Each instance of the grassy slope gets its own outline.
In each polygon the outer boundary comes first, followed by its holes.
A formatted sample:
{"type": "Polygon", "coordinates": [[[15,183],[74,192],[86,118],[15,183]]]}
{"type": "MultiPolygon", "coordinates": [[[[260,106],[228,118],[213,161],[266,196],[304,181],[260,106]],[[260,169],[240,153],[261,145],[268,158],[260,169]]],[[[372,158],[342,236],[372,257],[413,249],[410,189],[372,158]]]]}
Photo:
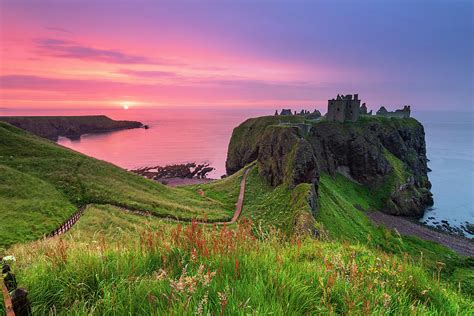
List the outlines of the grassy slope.
{"type": "Polygon", "coordinates": [[[111,164],[88,157],[45,140],[34,136],[0,121],[0,166],[4,172],[0,173],[0,201],[3,201],[0,216],[10,222],[3,227],[14,227],[17,232],[33,231],[32,236],[22,237],[10,230],[0,229],[0,247],[38,237],[45,233],[73,212],[73,207],[92,203],[120,205],[128,208],[150,211],[160,216],[169,216],[183,219],[204,218],[211,220],[223,220],[232,217],[234,208],[227,209],[228,204],[202,197],[196,191],[177,188],[170,188],[127,172],[111,164]],[[26,215],[30,221],[24,220],[26,215]],[[38,225],[44,221],[44,225],[38,225]]]}
{"type": "Polygon", "coordinates": [[[67,240],[82,243],[94,243],[98,241],[105,242],[108,244],[113,244],[127,237],[131,240],[139,238],[140,233],[147,231],[165,231],[174,226],[173,225],[154,217],[149,217],[139,216],[132,213],[126,212],[110,205],[101,205],[91,204],[86,210],[83,216],[64,238],[67,240]]]}
{"type": "Polygon", "coordinates": [[[435,279],[417,264],[366,246],[306,239],[298,242],[274,234],[269,238],[255,239],[248,226],[238,226],[236,230],[217,231],[190,226],[179,228],[174,225],[125,213],[110,206],[94,206],[89,208],[79,223],[66,236],[14,247],[13,252],[19,259],[15,267],[20,284],[28,289],[35,313],[46,314],[53,309],[58,315],[67,314],[83,315],[88,314],[112,315],[133,314],[161,315],[166,314],[243,314],[328,314],[332,313],[375,314],[468,314],[473,311],[473,304],[451,285],[435,279]]]}
{"type": "Polygon", "coordinates": [[[3,165],[0,165],[0,247],[12,244],[19,241],[29,241],[34,240],[40,237],[46,232],[52,231],[68,218],[77,208],[62,194],[56,190],[56,188],[47,182],[3,165]]]}
{"type": "Polygon", "coordinates": [[[295,218],[300,212],[310,213],[311,209],[306,202],[306,198],[309,193],[310,188],[310,184],[301,184],[292,190],[285,185],[281,185],[275,188],[271,187],[258,173],[258,169],[254,168],[249,174],[247,183],[244,207],[242,215],[251,220],[258,226],[266,226],[270,225],[288,232],[292,231],[295,218]]]}
{"type": "Polygon", "coordinates": [[[217,201],[222,204],[225,209],[234,211],[240,190],[240,184],[243,176],[244,168],[234,174],[221,180],[213,182],[195,185],[187,186],[182,187],[182,188],[191,192],[200,192],[202,196],[210,201],[217,201]]]}

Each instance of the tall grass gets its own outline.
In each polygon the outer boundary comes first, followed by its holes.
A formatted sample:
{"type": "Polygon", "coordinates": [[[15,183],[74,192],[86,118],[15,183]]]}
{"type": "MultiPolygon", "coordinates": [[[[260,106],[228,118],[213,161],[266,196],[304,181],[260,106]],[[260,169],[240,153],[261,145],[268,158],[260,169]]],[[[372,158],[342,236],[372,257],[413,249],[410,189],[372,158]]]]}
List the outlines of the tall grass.
{"type": "Polygon", "coordinates": [[[142,314],[158,315],[169,314],[279,314],[393,314],[397,315],[416,314],[468,314],[474,311],[472,303],[454,287],[431,275],[407,257],[401,258],[362,246],[344,243],[292,238],[275,230],[268,234],[255,234],[251,222],[243,221],[232,230],[225,226],[205,228],[195,223],[188,225],[165,225],[160,231],[136,228],[136,234],[125,233],[112,241],[100,233],[93,240],[85,242],[73,232],[69,237],[40,241],[29,247],[19,246],[13,249],[18,259],[16,268],[21,285],[29,290],[35,313],[74,314],[78,315],[93,314],[103,315],[142,314]]]}

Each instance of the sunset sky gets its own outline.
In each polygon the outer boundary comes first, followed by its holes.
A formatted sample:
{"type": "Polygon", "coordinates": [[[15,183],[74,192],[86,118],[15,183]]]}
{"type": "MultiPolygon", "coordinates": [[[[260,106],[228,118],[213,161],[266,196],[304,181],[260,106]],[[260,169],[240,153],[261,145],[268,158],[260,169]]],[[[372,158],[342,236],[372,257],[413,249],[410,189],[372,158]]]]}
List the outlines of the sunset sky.
{"type": "Polygon", "coordinates": [[[473,106],[474,40],[473,1],[275,1],[250,0],[246,1],[179,1],[104,0],[100,1],[50,0],[0,0],[0,108],[15,109],[71,108],[176,106],[259,107],[282,105],[324,106],[328,99],[340,93],[358,93],[372,109],[381,105],[395,106],[410,104],[419,109],[443,109],[470,110],[473,106]]]}

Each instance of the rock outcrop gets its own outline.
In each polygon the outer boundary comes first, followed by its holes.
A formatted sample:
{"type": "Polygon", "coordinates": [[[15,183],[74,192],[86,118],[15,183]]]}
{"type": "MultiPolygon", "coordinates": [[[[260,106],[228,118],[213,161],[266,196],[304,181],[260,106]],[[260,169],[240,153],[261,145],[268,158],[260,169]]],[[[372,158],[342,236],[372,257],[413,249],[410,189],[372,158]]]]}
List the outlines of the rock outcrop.
{"type": "Polygon", "coordinates": [[[129,129],[146,127],[141,122],[133,121],[119,121],[113,120],[108,117],[103,115],[97,116],[24,116],[0,117],[0,121],[3,121],[41,137],[57,141],[59,136],[67,137],[73,139],[78,139],[82,134],[101,133],[125,129],[129,129]]]}
{"type": "Polygon", "coordinates": [[[226,166],[229,175],[257,159],[260,173],[272,186],[284,184],[294,187],[300,183],[312,183],[317,191],[320,173],[325,172],[331,175],[340,173],[352,180],[371,188],[386,198],[382,210],[390,214],[421,217],[426,206],[432,204],[430,189],[431,185],[427,176],[428,172],[425,143],[425,133],[422,125],[413,118],[401,118],[363,117],[359,121],[342,123],[326,121],[313,122],[293,120],[281,116],[256,118],[248,120],[235,129],[229,146],[226,166]]]}

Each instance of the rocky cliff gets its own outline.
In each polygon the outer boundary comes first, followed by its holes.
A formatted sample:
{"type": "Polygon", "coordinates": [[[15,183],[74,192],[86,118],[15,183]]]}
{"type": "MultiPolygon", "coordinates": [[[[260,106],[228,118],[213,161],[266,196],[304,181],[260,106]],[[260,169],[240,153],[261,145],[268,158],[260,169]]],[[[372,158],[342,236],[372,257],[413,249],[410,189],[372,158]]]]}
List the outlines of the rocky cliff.
{"type": "Polygon", "coordinates": [[[260,174],[273,186],[283,185],[295,186],[301,183],[312,183],[317,193],[320,173],[334,174],[339,173],[358,183],[371,188],[381,200],[381,211],[392,214],[418,217],[422,215],[426,206],[432,204],[431,186],[427,176],[427,164],[424,127],[413,118],[389,118],[365,116],[356,122],[339,123],[322,120],[308,120],[301,116],[284,117],[279,116],[248,119],[234,130],[229,146],[226,166],[228,174],[232,174],[247,164],[257,160],[260,174]]]}
{"type": "Polygon", "coordinates": [[[57,140],[59,136],[63,136],[73,139],[77,139],[83,134],[108,132],[118,130],[145,127],[142,123],[134,121],[118,121],[110,119],[106,116],[100,115],[98,116],[24,116],[0,117],[0,121],[3,121],[41,137],[53,140],[57,140]]]}

